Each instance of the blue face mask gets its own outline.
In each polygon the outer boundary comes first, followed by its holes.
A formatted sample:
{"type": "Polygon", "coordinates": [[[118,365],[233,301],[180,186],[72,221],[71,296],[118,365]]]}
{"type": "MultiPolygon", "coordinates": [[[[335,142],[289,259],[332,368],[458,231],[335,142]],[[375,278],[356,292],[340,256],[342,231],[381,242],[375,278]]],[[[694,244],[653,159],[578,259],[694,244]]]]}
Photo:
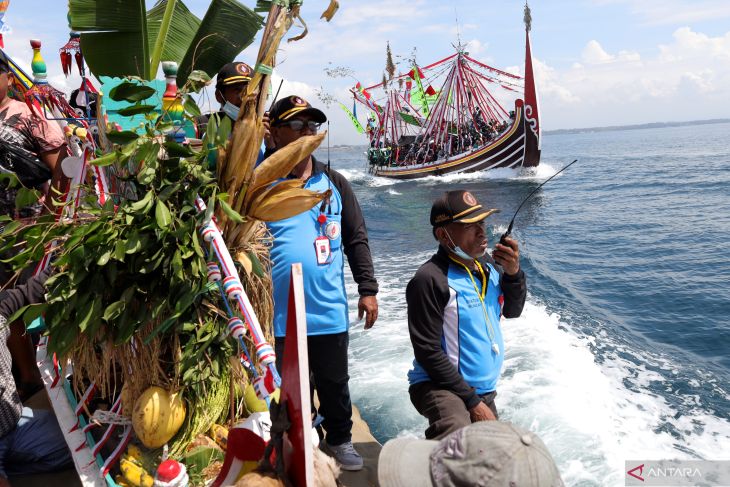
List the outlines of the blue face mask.
{"type": "Polygon", "coordinates": [[[237,120],[240,110],[241,109],[228,101],[226,101],[226,102],[222,109],[228,117],[235,121],[237,120]]]}
{"type": "MultiPolygon", "coordinates": [[[[476,258],[471,256],[465,252],[458,246],[454,242],[449,233],[444,229],[445,232],[450,241],[453,246],[452,252],[459,257],[466,260],[473,260],[476,258]]],[[[487,253],[485,248],[485,252],[481,254],[487,253]]],[[[478,256],[479,257],[482,255],[478,256]]]]}

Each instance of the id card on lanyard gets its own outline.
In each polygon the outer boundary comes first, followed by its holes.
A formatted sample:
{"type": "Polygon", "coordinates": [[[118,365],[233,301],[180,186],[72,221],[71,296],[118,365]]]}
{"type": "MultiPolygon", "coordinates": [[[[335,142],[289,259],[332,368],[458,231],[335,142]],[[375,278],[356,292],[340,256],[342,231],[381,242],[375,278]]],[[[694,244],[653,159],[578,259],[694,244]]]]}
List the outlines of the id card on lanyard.
{"type": "Polygon", "coordinates": [[[339,237],[340,232],[339,225],[333,221],[327,222],[327,218],[324,213],[320,213],[317,219],[320,229],[320,235],[315,239],[314,244],[317,262],[318,265],[326,265],[332,262],[331,240],[339,237]]]}
{"type": "Polygon", "coordinates": [[[321,235],[314,240],[315,247],[317,263],[319,265],[324,265],[328,264],[331,260],[331,253],[330,240],[325,236],[321,235]]]}

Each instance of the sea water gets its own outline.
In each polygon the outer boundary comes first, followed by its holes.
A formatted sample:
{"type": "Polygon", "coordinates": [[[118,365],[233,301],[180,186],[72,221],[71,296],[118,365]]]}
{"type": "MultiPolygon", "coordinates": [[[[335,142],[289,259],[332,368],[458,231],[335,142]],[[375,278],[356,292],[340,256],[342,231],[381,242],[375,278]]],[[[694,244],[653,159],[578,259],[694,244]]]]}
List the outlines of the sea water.
{"type": "MultiPolygon", "coordinates": [[[[508,169],[399,182],[367,174],[363,147],[334,148],[331,152],[332,167],[349,178],[365,215],[379,286],[380,314],[374,329],[366,331],[357,319],[357,288],[346,268],[351,322],[350,371],[352,396],[379,442],[403,435],[422,437],[427,424],[409,402],[406,375],[413,357],[407,329],[405,286],[417,269],[437,248],[428,221],[431,202],[446,190],[463,188],[472,191],[484,205],[502,210],[488,219],[491,248],[525,196],[575,157],[580,161],[538,191],[519,213],[513,234],[520,246],[521,264],[528,278],[528,299],[521,318],[502,321],[506,348],[504,368],[496,401],[502,418],[534,431],[543,439],[554,456],[567,485],[594,486],[624,485],[624,460],[695,459],[727,459],[730,454],[730,142],[730,123],[667,128],[553,135],[544,136],[541,166],[528,170],[508,169]]],[[[326,161],[326,150],[319,150],[318,157],[326,161]]]]}

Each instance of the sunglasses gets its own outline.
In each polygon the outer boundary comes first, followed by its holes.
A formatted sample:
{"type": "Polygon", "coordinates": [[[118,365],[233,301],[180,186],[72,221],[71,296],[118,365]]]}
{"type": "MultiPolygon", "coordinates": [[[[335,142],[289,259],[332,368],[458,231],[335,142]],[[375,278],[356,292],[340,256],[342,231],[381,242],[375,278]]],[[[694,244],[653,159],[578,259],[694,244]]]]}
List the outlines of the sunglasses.
{"type": "Polygon", "coordinates": [[[292,130],[297,132],[301,132],[305,126],[312,132],[317,132],[322,124],[314,121],[307,121],[296,119],[297,120],[285,121],[276,125],[283,126],[288,126],[292,130]]]}

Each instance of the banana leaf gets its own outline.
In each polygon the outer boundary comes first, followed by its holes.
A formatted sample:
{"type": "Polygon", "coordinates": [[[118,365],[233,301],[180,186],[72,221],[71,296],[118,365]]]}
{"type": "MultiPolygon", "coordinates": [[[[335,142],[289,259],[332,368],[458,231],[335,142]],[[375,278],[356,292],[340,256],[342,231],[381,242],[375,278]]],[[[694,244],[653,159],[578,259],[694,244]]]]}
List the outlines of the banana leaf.
{"type": "Polygon", "coordinates": [[[205,72],[212,78],[224,64],[233,61],[236,56],[252,42],[256,34],[263,24],[263,18],[251,10],[235,0],[213,0],[210,5],[192,42],[180,66],[178,73],[178,86],[182,86],[191,72],[195,70],[200,70],[205,72]]]}
{"type": "MultiPolygon", "coordinates": [[[[160,59],[166,61],[174,61],[180,65],[201,23],[200,19],[190,12],[183,2],[177,0],[171,20],[160,59]]],[[[148,43],[150,47],[155,46],[168,2],[168,0],[160,0],[147,14],[148,43]]]]}
{"type": "Polygon", "coordinates": [[[117,77],[132,75],[150,79],[149,47],[147,33],[145,0],[69,0],[69,21],[71,29],[81,33],[81,47],[91,71],[98,77],[103,75],[117,77]]]}

